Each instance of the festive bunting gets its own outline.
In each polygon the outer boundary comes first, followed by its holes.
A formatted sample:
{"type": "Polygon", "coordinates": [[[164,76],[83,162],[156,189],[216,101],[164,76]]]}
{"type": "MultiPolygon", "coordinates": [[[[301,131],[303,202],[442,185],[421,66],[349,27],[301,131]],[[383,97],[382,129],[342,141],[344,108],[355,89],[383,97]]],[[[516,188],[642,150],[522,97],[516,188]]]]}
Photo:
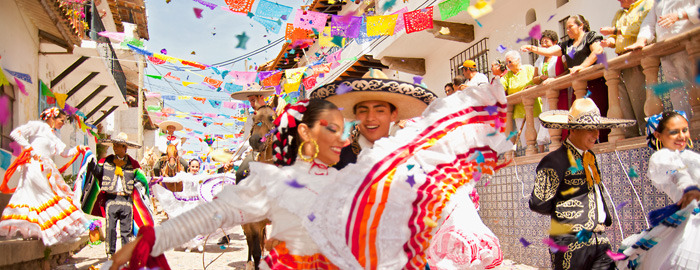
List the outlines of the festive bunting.
{"type": "Polygon", "coordinates": [[[261,82],[273,75],[279,72],[280,71],[260,71],[262,72],[258,72],[258,78],[257,80],[261,81],[261,82]]]}
{"type": "Polygon", "coordinates": [[[168,100],[173,101],[177,99],[176,96],[172,95],[163,95],[161,98],[164,100],[168,100]]]}
{"type": "Polygon", "coordinates": [[[312,75],[314,76],[310,76],[303,79],[302,82],[306,90],[307,89],[313,89],[317,82],[317,75],[312,75]]]}
{"type": "Polygon", "coordinates": [[[206,98],[198,97],[193,97],[193,99],[198,101],[202,103],[203,105],[206,101],[206,98]]]}
{"type": "Polygon", "coordinates": [[[293,9],[292,7],[287,6],[276,3],[266,0],[259,0],[255,13],[256,17],[260,16],[272,18],[280,18],[284,21],[290,15],[293,9]]]}
{"type": "Polygon", "coordinates": [[[293,22],[294,27],[303,29],[310,30],[314,29],[319,32],[323,30],[326,24],[327,18],[327,14],[318,12],[310,11],[305,11],[298,8],[295,18],[293,22]]]}
{"type": "Polygon", "coordinates": [[[126,44],[126,46],[136,53],[143,55],[149,56],[153,54],[152,53],[146,50],[142,49],[138,46],[130,44],[126,44]]]}
{"type": "Polygon", "coordinates": [[[98,35],[105,37],[121,42],[125,39],[125,33],[118,32],[114,32],[102,31],[97,33],[99,34],[98,35]]]}
{"type": "Polygon", "coordinates": [[[470,4],[470,0],[448,0],[438,4],[438,7],[440,12],[441,20],[446,20],[458,14],[459,12],[467,10],[470,4]]]}
{"type": "Polygon", "coordinates": [[[237,105],[237,103],[236,102],[232,102],[226,101],[222,103],[223,107],[225,108],[232,109],[236,109],[237,105]]]}
{"type": "Polygon", "coordinates": [[[285,83],[283,87],[285,92],[288,93],[287,97],[284,99],[289,103],[291,103],[291,98],[294,98],[294,95],[298,96],[298,94],[297,92],[301,84],[301,80],[298,81],[294,83],[285,83]]]}
{"type": "Polygon", "coordinates": [[[157,92],[148,92],[146,93],[145,94],[146,98],[159,98],[161,97],[161,93],[157,92]]]}
{"type": "Polygon", "coordinates": [[[63,109],[66,113],[66,114],[70,115],[74,115],[78,110],[78,109],[71,106],[67,104],[66,103],[63,109]]]}
{"type": "Polygon", "coordinates": [[[66,100],[68,96],[67,94],[59,93],[54,93],[55,98],[58,106],[60,109],[63,109],[65,105],[66,100]]]}
{"type": "Polygon", "coordinates": [[[281,78],[283,74],[283,72],[278,72],[266,78],[261,81],[261,85],[266,86],[276,86],[280,84],[281,78]]]}
{"type": "Polygon", "coordinates": [[[241,91],[243,90],[243,86],[241,85],[230,83],[226,83],[224,87],[224,91],[228,93],[232,93],[236,92],[241,91]]]}
{"type": "Polygon", "coordinates": [[[171,75],[171,72],[168,72],[164,77],[164,78],[168,79],[172,79],[174,80],[179,81],[182,80],[178,77],[175,77],[171,75]]]}
{"type": "Polygon", "coordinates": [[[151,105],[147,106],[147,111],[150,112],[160,112],[162,108],[160,106],[156,105],[151,105]]]}
{"type": "Polygon", "coordinates": [[[216,88],[219,88],[223,82],[223,81],[218,80],[207,77],[205,77],[204,82],[204,83],[212,86],[216,88]]]}
{"type": "Polygon", "coordinates": [[[53,93],[48,87],[42,80],[39,80],[41,90],[41,94],[44,96],[49,97],[54,97],[54,95],[53,93]]]}
{"type": "Polygon", "coordinates": [[[8,69],[4,69],[5,71],[6,72],[12,76],[16,77],[17,78],[30,84],[32,84],[31,76],[29,74],[13,71],[8,69]]]}
{"type": "Polygon", "coordinates": [[[257,16],[252,19],[262,24],[268,31],[273,33],[278,34],[281,28],[282,23],[281,20],[273,20],[257,16]]]}
{"type": "Polygon", "coordinates": [[[204,65],[196,62],[183,60],[180,62],[184,65],[195,67],[200,69],[203,70],[207,68],[208,67],[204,65]]]}
{"type": "Polygon", "coordinates": [[[15,77],[13,78],[18,88],[23,95],[28,96],[28,92],[27,94],[25,86],[17,77],[15,77]]]}
{"type": "Polygon", "coordinates": [[[370,16],[366,17],[367,23],[367,36],[389,36],[393,35],[395,28],[398,15],[380,15],[376,16],[370,16]]]}
{"type": "Polygon", "coordinates": [[[405,26],[406,33],[411,33],[433,28],[433,6],[427,8],[410,12],[404,13],[403,15],[405,26]]]}
{"type": "Polygon", "coordinates": [[[211,9],[212,10],[214,10],[218,5],[202,0],[194,0],[194,1],[199,3],[211,9]]]}
{"type": "Polygon", "coordinates": [[[305,29],[299,28],[294,27],[292,23],[288,23],[286,27],[285,35],[285,39],[289,41],[305,40],[310,39],[311,39],[313,35],[313,31],[305,29]]]}
{"type": "Polygon", "coordinates": [[[156,65],[160,65],[165,63],[166,61],[162,59],[157,58],[153,56],[148,56],[149,61],[156,65]]]}
{"type": "Polygon", "coordinates": [[[287,80],[287,84],[294,84],[299,83],[306,69],[306,67],[299,67],[301,68],[289,69],[285,70],[285,77],[287,80]]]}
{"type": "Polygon", "coordinates": [[[405,29],[405,26],[403,14],[407,12],[408,10],[408,8],[407,7],[403,7],[403,8],[393,13],[390,14],[393,15],[397,15],[397,18],[396,25],[394,33],[397,33],[405,29]]]}
{"type": "Polygon", "coordinates": [[[331,69],[331,64],[329,63],[325,63],[327,64],[324,64],[312,66],[313,73],[314,75],[318,75],[324,73],[329,73],[331,69]]]}
{"type": "Polygon", "coordinates": [[[230,10],[234,12],[248,14],[251,10],[254,0],[225,0],[230,10]]]}
{"type": "Polygon", "coordinates": [[[340,36],[350,38],[358,38],[360,31],[360,27],[362,24],[362,17],[352,16],[348,16],[332,15],[331,24],[331,36],[340,36]]]}
{"type": "Polygon", "coordinates": [[[221,107],[221,103],[223,102],[219,101],[213,100],[208,100],[210,104],[213,108],[217,108],[217,109],[221,107]]]}
{"type": "Polygon", "coordinates": [[[0,86],[9,85],[9,82],[6,77],[1,66],[0,67],[0,86]]]}
{"type": "Polygon", "coordinates": [[[249,84],[254,82],[257,75],[257,73],[255,72],[250,72],[234,71],[230,73],[233,77],[233,82],[236,84],[240,85],[244,85],[249,84]]]}
{"type": "Polygon", "coordinates": [[[162,76],[154,75],[153,75],[146,74],[146,76],[156,79],[160,79],[158,80],[162,79],[162,76]]]}
{"type": "Polygon", "coordinates": [[[340,45],[335,43],[334,40],[336,37],[331,36],[331,27],[325,27],[325,28],[318,40],[319,46],[323,48],[338,47],[343,47],[344,45],[344,38],[340,37],[337,37],[338,38],[340,39],[340,45]]]}

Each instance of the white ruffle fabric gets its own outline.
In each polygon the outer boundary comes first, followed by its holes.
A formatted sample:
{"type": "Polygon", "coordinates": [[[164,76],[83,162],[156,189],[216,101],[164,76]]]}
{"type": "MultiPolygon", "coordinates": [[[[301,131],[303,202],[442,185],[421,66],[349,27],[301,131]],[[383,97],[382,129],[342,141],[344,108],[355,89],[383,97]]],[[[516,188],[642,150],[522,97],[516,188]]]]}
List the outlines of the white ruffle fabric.
{"type": "Polygon", "coordinates": [[[197,207],[165,222],[155,230],[156,241],[150,255],[155,256],[200,234],[206,234],[220,228],[268,219],[273,223],[270,237],[284,242],[290,255],[307,256],[321,253],[340,269],[370,268],[375,269],[421,268],[425,263],[425,253],[431,237],[437,230],[436,225],[444,222],[446,215],[443,209],[457,188],[493,172],[505,164],[498,164],[498,155],[513,148],[503,135],[507,104],[502,85],[498,84],[469,88],[445,98],[435,100],[426,110],[422,118],[408,125],[394,136],[379,140],[372,149],[361,152],[357,164],[351,164],[340,172],[317,162],[312,164],[298,160],[292,166],[280,167],[254,162],[250,164],[250,176],[237,185],[225,187],[214,200],[197,207]]]}
{"type": "Polygon", "coordinates": [[[20,166],[16,173],[20,173],[20,178],[16,190],[2,214],[2,219],[0,223],[0,236],[14,237],[18,232],[25,238],[36,237],[40,238],[46,246],[73,240],[85,231],[89,222],[85,215],[72,201],[73,192],[65,182],[57,166],[52,159],[56,156],[71,157],[77,153],[77,147],[69,148],[54,134],[52,127],[42,121],[31,121],[11,131],[11,137],[25,149],[32,147],[32,155],[36,157],[31,159],[28,163],[20,166]]]}
{"type": "Polygon", "coordinates": [[[400,268],[419,269],[425,264],[424,253],[431,235],[435,233],[437,224],[443,223],[446,215],[442,215],[444,204],[456,188],[471,181],[479,180],[481,173],[488,173],[497,169],[498,154],[511,150],[513,146],[506,138],[501,128],[505,120],[506,100],[504,91],[500,83],[465,89],[445,98],[435,100],[425,111],[422,118],[398,131],[396,135],[377,141],[372,149],[363,150],[358,157],[358,162],[345,167],[334,182],[326,187],[313,206],[314,219],[304,219],[304,225],[326,257],[341,269],[396,269],[400,268]]]}
{"type": "Polygon", "coordinates": [[[439,229],[430,241],[430,245],[426,252],[429,265],[431,269],[443,269],[447,270],[458,269],[490,269],[501,264],[503,257],[498,238],[493,233],[481,220],[477,212],[477,207],[470,195],[475,190],[471,183],[458,189],[452,197],[445,209],[445,213],[449,213],[444,223],[440,225],[439,229]]]}
{"type": "MultiPolygon", "coordinates": [[[[678,226],[665,226],[661,224],[649,230],[631,236],[622,241],[621,249],[626,249],[625,253],[632,260],[637,259],[640,269],[700,269],[700,215],[691,213],[699,205],[695,201],[676,213],[685,213],[687,220],[678,226]],[[654,240],[657,244],[647,251],[643,251],[638,248],[630,248],[642,237],[654,240]]],[[[650,158],[647,176],[657,188],[663,191],[675,202],[679,201],[685,189],[691,186],[700,186],[700,155],[692,150],[676,151],[664,148],[653,154],[650,158]]],[[[618,268],[627,267],[627,261],[618,263],[618,268]]]]}

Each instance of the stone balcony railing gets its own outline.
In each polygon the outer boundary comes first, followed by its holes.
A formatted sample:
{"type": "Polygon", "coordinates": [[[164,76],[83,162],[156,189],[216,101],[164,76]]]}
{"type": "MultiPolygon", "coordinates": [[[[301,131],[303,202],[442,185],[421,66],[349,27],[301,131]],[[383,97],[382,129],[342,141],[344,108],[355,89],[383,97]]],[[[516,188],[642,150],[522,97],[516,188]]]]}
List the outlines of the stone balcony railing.
{"type": "MultiPolygon", "coordinates": [[[[587,95],[587,82],[601,77],[605,78],[608,91],[608,112],[600,112],[605,116],[613,118],[624,118],[620,106],[618,86],[621,80],[620,70],[635,66],[642,66],[647,86],[644,108],[646,116],[657,114],[664,109],[661,101],[648,86],[657,84],[659,80],[660,58],[683,50],[687,51],[691,61],[696,62],[700,56],[700,27],[660,42],[655,43],[645,47],[641,50],[628,53],[609,60],[607,69],[601,64],[597,64],[580,71],[576,74],[569,74],[556,78],[546,85],[538,85],[508,96],[508,110],[506,128],[507,135],[514,127],[512,117],[514,104],[523,103],[526,113],[526,127],[525,134],[526,142],[525,158],[534,156],[536,152],[536,136],[533,111],[535,102],[538,97],[546,97],[550,108],[557,108],[557,100],[559,96],[559,89],[572,88],[577,99],[587,95]]],[[[694,81],[687,87],[689,94],[689,102],[694,112],[700,112],[700,94],[694,81]]],[[[562,130],[556,129],[549,129],[551,140],[548,150],[552,151],[561,146],[562,136],[562,130]]],[[[625,139],[621,129],[613,129],[608,136],[608,145],[613,145],[612,149],[604,146],[611,152],[621,140],[625,139]]],[[[691,134],[695,141],[700,133],[700,113],[695,113],[690,122],[691,134]]],[[[633,139],[632,141],[638,141],[642,138],[633,139]]]]}

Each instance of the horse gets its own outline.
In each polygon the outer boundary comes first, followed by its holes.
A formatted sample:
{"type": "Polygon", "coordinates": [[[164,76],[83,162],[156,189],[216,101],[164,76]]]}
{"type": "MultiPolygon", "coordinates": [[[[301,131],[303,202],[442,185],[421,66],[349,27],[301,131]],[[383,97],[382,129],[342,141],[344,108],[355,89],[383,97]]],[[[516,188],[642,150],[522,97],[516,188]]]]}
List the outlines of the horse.
{"type": "MultiPolygon", "coordinates": [[[[236,172],[236,182],[238,183],[248,175],[248,162],[253,161],[268,163],[273,164],[272,137],[270,132],[274,127],[274,121],[276,117],[275,111],[269,105],[264,105],[257,109],[254,116],[252,116],[253,122],[253,126],[249,140],[249,144],[253,150],[243,161],[236,172]]],[[[253,259],[255,270],[259,269],[259,265],[266,239],[266,226],[269,220],[264,220],[258,222],[245,224],[241,225],[245,234],[248,247],[248,263],[253,259]]]]}
{"type": "Polygon", "coordinates": [[[144,156],[140,162],[139,163],[146,176],[154,176],[153,169],[160,156],[160,154],[156,147],[146,147],[145,151],[144,152],[144,156]]]}

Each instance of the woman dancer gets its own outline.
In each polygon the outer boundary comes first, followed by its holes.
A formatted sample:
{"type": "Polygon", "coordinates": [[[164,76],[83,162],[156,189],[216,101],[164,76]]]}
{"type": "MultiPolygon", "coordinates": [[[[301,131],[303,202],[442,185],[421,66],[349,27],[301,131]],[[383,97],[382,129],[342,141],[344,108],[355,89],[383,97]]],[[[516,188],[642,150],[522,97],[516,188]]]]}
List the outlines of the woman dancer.
{"type": "Polygon", "coordinates": [[[57,155],[64,157],[74,157],[72,162],[86,149],[82,146],[68,148],[54,133],[61,128],[66,120],[66,114],[55,107],[45,110],[40,116],[43,121],[31,121],[13,130],[10,135],[24,150],[7,171],[0,190],[5,193],[15,192],[2,214],[2,219],[0,223],[0,236],[11,237],[19,233],[25,238],[38,237],[47,246],[74,239],[85,231],[90,221],[86,219],[84,214],[73,202],[71,188],[65,183],[61,174],[68,166],[59,169],[52,159],[57,155]],[[16,190],[7,188],[7,181],[18,167],[21,175],[16,190]]]}
{"type": "Polygon", "coordinates": [[[277,130],[274,145],[277,166],[251,162],[251,175],[240,185],[225,188],[213,202],[198,207],[164,223],[156,230],[140,230],[142,235],[115,255],[113,270],[131,258],[131,267],[163,267],[163,257],[145,263],[144,257],[161,255],[165,250],[184,242],[199,233],[207,233],[221,228],[268,218],[273,223],[271,237],[282,242],[273,248],[260,267],[278,269],[319,269],[398,268],[405,267],[418,269],[424,265],[423,253],[435,228],[447,216],[441,212],[450,195],[478,173],[491,173],[498,168],[497,155],[513,148],[502,133],[506,107],[505,94],[500,86],[485,85],[456,93],[442,100],[435,100],[421,119],[403,129],[394,137],[378,141],[374,148],[359,156],[357,164],[350,165],[340,172],[329,166],[339,160],[340,149],[348,142],[342,139],[344,126],[342,114],[332,103],[320,100],[303,101],[288,107],[276,121],[277,130]]]}
{"type": "Polygon", "coordinates": [[[620,249],[633,260],[638,257],[631,255],[642,254],[640,259],[633,263],[640,263],[641,269],[700,269],[700,219],[698,205],[700,197],[700,155],[687,147],[693,147],[685,113],[681,111],[669,111],[650,117],[647,123],[648,145],[657,151],[650,157],[648,175],[655,187],[663,191],[679,206],[670,213],[676,212],[672,218],[686,216],[678,219],[678,224],[663,222],[652,229],[630,237],[624,240],[620,249]],[[645,239],[653,239],[657,244],[651,244],[651,248],[646,253],[642,251],[645,239]]]}

